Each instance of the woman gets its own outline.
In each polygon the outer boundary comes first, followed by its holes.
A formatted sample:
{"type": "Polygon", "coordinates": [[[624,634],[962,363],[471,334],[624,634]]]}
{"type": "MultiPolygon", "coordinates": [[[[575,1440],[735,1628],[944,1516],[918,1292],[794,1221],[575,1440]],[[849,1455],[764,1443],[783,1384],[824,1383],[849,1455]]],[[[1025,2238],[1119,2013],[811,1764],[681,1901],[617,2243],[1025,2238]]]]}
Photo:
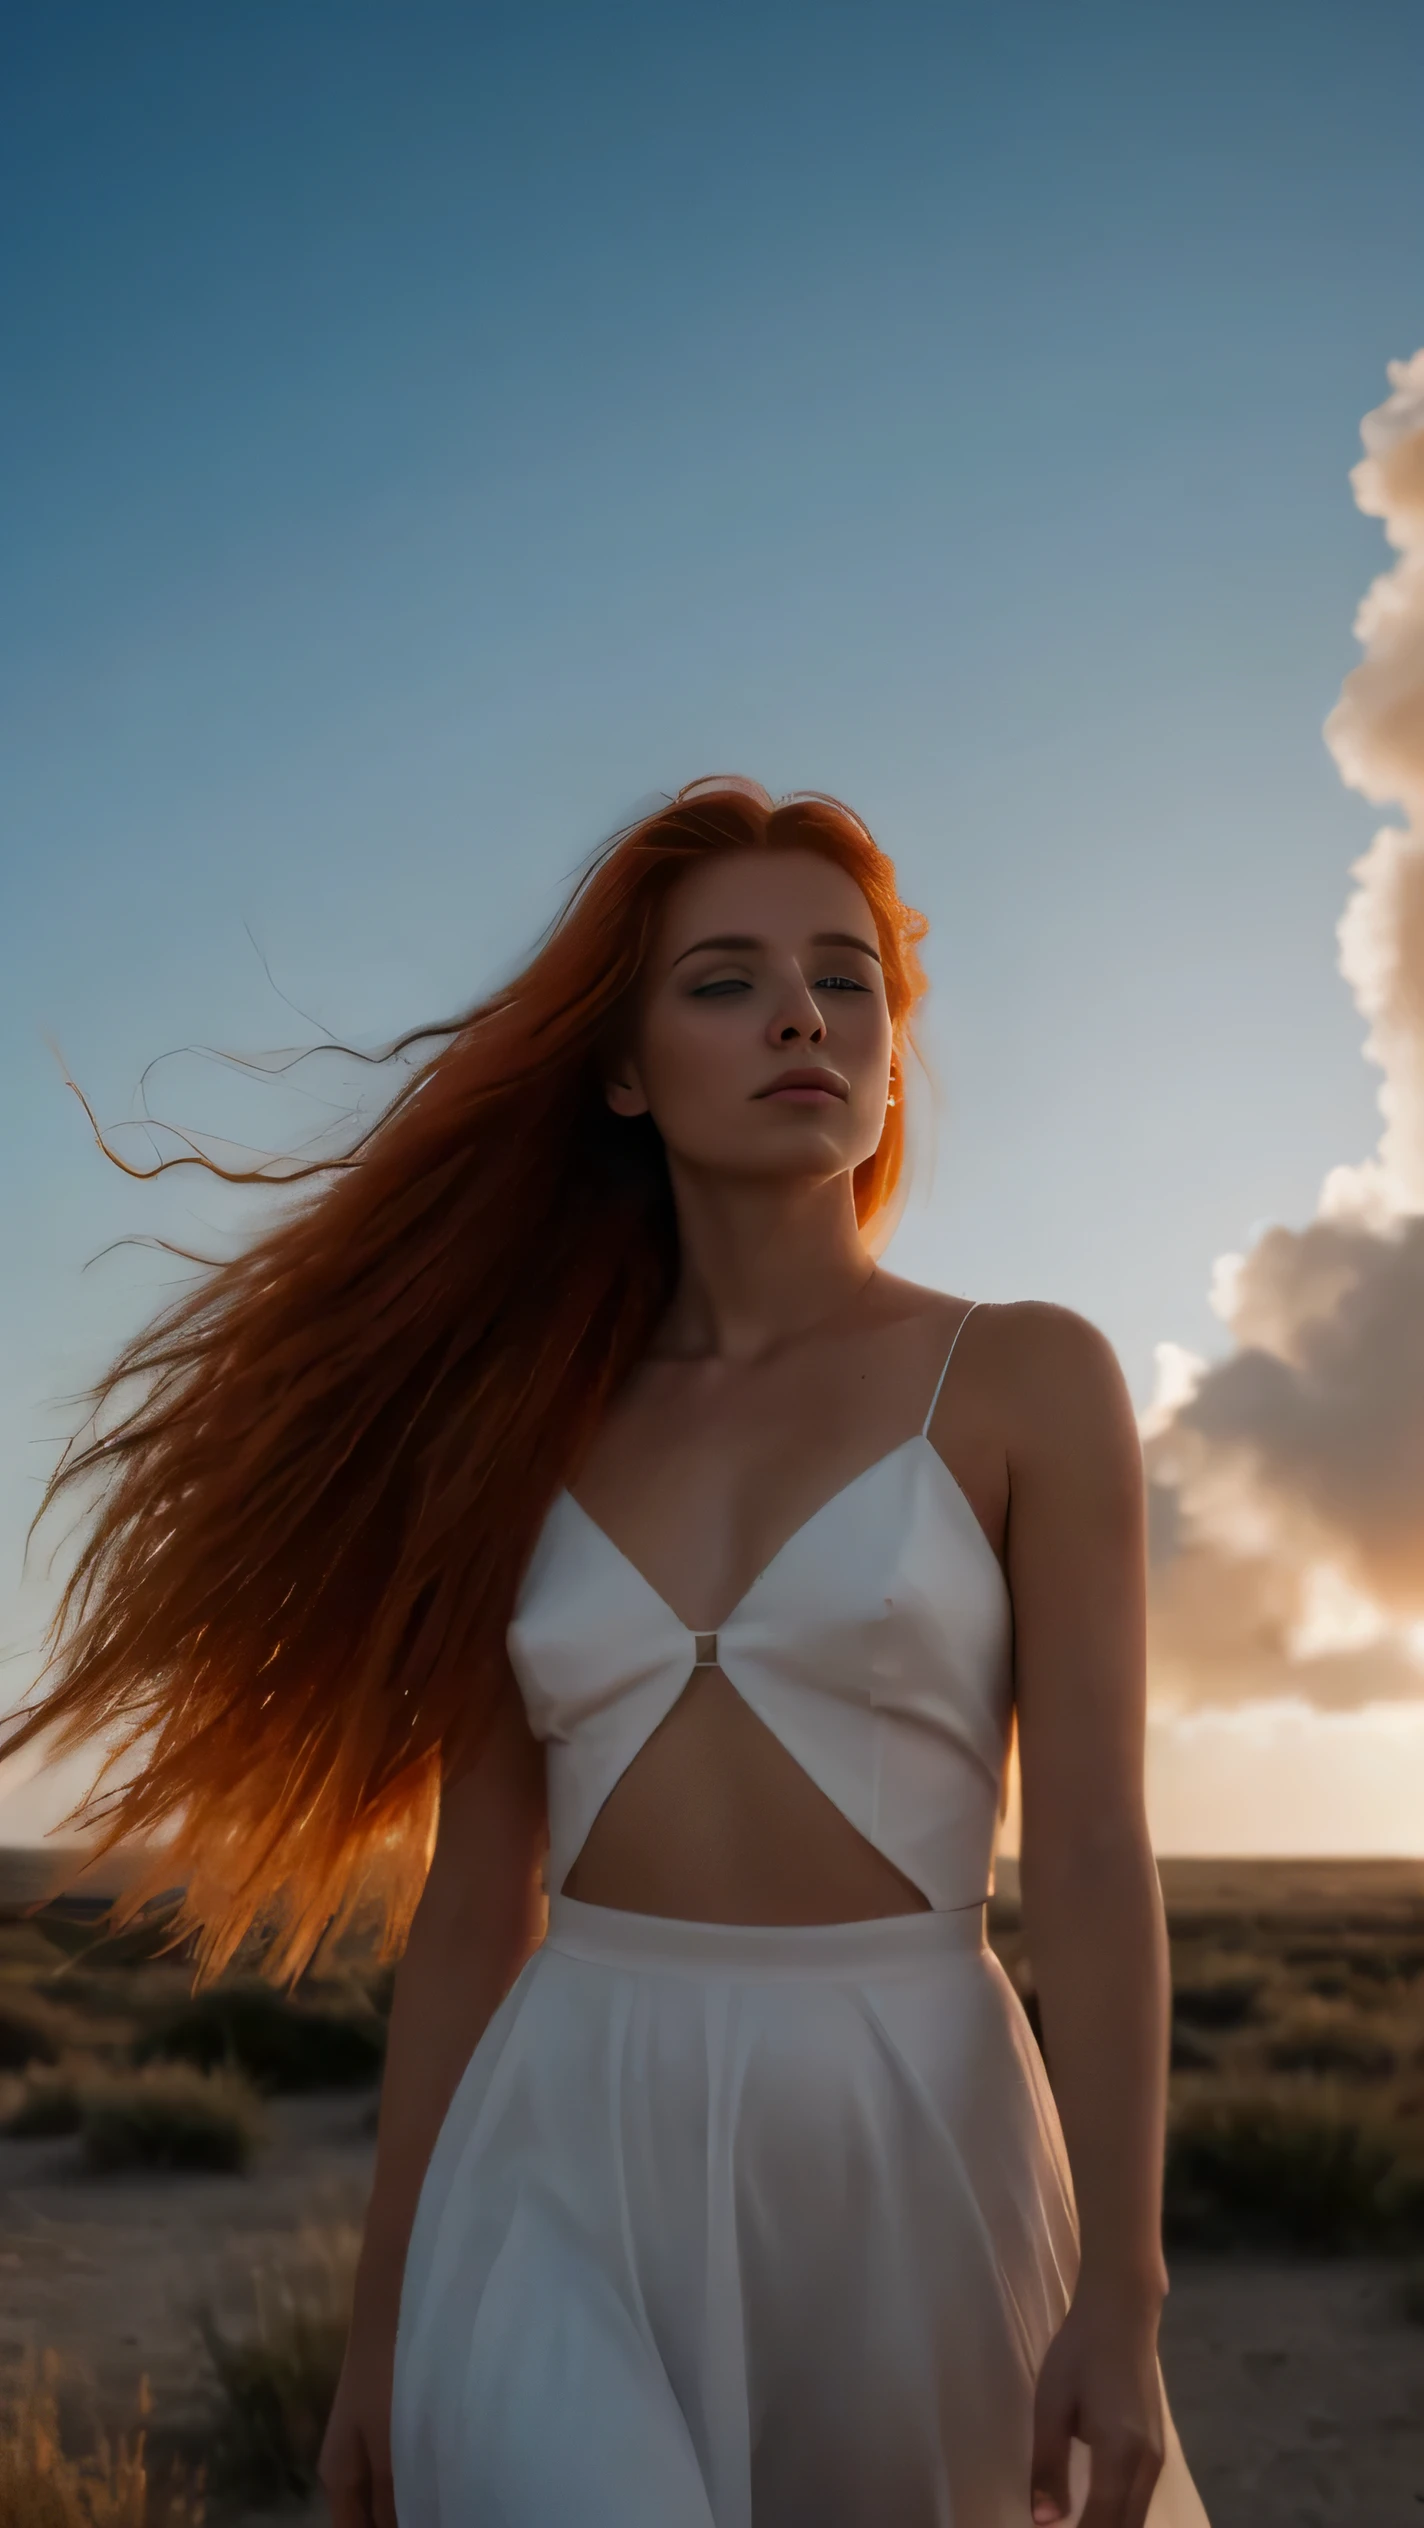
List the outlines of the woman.
{"type": "Polygon", "coordinates": [[[963,1304],[877,1266],[902,1166],[906,1065],[922,928],[865,828],[836,802],[699,783],[606,850],[525,972],[464,1021],[322,1191],[140,1337],[102,1392],[138,1375],[142,1399],[60,1469],[110,1478],[59,1622],[54,1682],[25,1726],[155,1734],[106,1816],[115,1835],[178,1822],[156,1875],[182,1875],[208,1967],[260,1919],[274,1968],[297,1966],[383,1863],[396,1938],[410,1911],[391,1870],[439,1822],[396,1980],[375,2175],[348,2349],[322,2461],[337,2528],[991,2528],[1078,2515],[1088,2528],[1192,2528],[1204,2518],[1167,2413],[1157,2359],[1167,1963],[1161,1906],[1143,1814],[1143,1494],[1134,1420],[1109,1346],[1068,1310],[963,1304]],[[984,1941],[984,1908],[1015,1718],[1022,1762],[1022,1893],[1054,2092],[1012,1989],[984,1941]]]}

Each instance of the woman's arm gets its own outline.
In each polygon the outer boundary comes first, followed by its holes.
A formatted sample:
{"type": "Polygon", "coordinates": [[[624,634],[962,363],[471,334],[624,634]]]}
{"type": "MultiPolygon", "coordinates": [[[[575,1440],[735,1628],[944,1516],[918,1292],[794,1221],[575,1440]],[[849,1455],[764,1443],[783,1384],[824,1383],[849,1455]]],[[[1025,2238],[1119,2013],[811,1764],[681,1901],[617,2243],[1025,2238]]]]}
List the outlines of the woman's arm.
{"type": "Polygon", "coordinates": [[[1081,2265],[1071,2315],[1043,2367],[1034,2468],[1035,2517],[1053,2518],[1066,2508],[1069,2432],[1093,2448],[1092,2489],[1082,2528],[1140,2528],[1162,2456],[1156,2333],[1167,2277],[1161,2243],[1161,2188],[1168,2046],[1169,1966],[1164,1914],[1144,1809],[1145,1665],[1145,1527],[1142,1464],[1136,1422],[1119,1365],[1105,1338],[1072,1311],[1036,1305],[1016,1307],[1009,1389],[1009,1572],[1013,1596],[1022,1812],[1020,1877],[1025,1936],[1039,1998],[1045,2048],[1073,2176],[1081,2236],[1081,2265]]]}
{"type": "Polygon", "coordinates": [[[337,2528],[394,2528],[389,2449],[390,2380],[403,2268],[423,2177],[449,2103],[482,2032],[541,1934],[543,1909],[537,1874],[546,1841],[543,1752],[530,1733],[512,1676],[474,1768],[444,1785],[433,1864],[396,1974],[380,2108],[375,2171],[359,2261],[349,2347],[323,2449],[321,2475],[337,2528]]]}

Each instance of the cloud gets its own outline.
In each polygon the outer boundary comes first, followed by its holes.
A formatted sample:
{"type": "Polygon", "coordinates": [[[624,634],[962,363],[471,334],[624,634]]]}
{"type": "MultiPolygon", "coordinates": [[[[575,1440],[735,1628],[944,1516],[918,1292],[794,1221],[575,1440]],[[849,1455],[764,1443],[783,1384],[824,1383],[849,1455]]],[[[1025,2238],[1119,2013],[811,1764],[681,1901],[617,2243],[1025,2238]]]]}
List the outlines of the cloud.
{"type": "Polygon", "coordinates": [[[1291,1696],[1328,1708],[1424,1696],[1424,352],[1390,366],[1391,396],[1361,424],[1365,456],[1350,477],[1359,507],[1380,520],[1399,560],[1369,588],[1354,625],[1363,650],[1325,730],[1344,781],[1404,819],[1384,826],[1350,872],[1356,883],[1338,927],[1341,969],[1368,1024],[1365,1055],[1380,1067],[1382,1130],[1375,1154],[1327,1175],[1315,1219],[1300,1230],[1272,1226],[1247,1253],[1218,1259],[1212,1297],[1234,1340],[1228,1357],[1210,1366],[1168,1343],[1159,1347],[1159,1388],[1143,1424],[1152,1517],[1151,1658],[1154,1698],[1167,1707],[1291,1696]]]}

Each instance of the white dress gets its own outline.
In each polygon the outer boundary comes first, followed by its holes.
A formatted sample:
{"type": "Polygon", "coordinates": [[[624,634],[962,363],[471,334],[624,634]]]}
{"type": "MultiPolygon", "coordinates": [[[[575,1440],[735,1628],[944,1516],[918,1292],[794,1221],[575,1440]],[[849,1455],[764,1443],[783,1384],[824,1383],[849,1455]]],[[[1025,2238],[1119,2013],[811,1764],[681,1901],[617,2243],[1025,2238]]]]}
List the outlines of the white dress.
{"type": "MultiPolygon", "coordinates": [[[[693,1635],[565,1491],[556,1499],[524,1578],[508,1642],[533,1729],[548,1743],[549,1931],[483,2032],[430,2159],[409,2247],[397,2340],[391,2439],[399,2528],[1028,2528],[1034,2381],[1071,2297],[1079,2249],[1069,2170],[1051,2089],[1021,2005],[984,1935],[1012,1690],[1012,1611],[1002,1570],[969,1504],[923,1430],[839,1491],[780,1550],[714,1637],[693,1635]],[[599,1807],[700,1664],[716,1664],[829,1798],[925,1894],[931,1909],[860,1922],[786,1927],[691,1922],[593,1907],[558,1893],[599,1807]]],[[[1163,2394],[1166,2458],[1148,2528],[1206,2528],[1163,2394]]],[[[1074,2518],[1085,2494],[1087,2452],[1074,2444],[1074,2518]]]]}

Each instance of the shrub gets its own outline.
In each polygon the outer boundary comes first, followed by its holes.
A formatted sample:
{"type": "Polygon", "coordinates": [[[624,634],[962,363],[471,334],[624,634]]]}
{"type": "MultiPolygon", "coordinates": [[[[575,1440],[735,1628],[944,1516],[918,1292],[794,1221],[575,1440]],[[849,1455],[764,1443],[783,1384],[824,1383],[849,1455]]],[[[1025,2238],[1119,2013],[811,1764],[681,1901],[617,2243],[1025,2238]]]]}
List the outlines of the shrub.
{"type": "Polygon", "coordinates": [[[1388,1983],[1409,1982],[1424,1972],[1424,1943],[1406,1941],[1391,1945],[1386,1944],[1353,1953],[1349,1961],[1355,1973],[1369,1980],[1388,1983]]]}
{"type": "Polygon", "coordinates": [[[0,1993],[0,2071],[23,2071],[36,2062],[53,2065],[60,2058],[68,2032],[65,2016],[41,1997],[20,1987],[12,1987],[0,1993]]]}
{"type": "Polygon", "coordinates": [[[1337,1938],[1330,1941],[1313,1940],[1288,1943],[1281,1952],[1284,1962],[1291,1967],[1319,1967],[1328,1975],[1343,1975],[1378,1983],[1406,1983],[1424,1973],[1424,1942],[1411,1937],[1385,1935],[1360,1943],[1337,1938]]]}
{"type": "Polygon", "coordinates": [[[318,2460],[348,2335],[359,2232],[339,2226],[326,2233],[306,2232],[280,2264],[254,2273],[252,2322],[238,2334],[225,2331],[207,2306],[195,2315],[224,2400],[225,2411],[216,2456],[224,2478],[254,2501],[310,2496],[316,2488],[318,2460]]]}
{"type": "Polygon", "coordinates": [[[259,2101],[248,2082],[228,2071],[205,2073],[190,2066],[157,2064],[138,2071],[103,2075],[84,2090],[81,2128],[86,2155],[92,2167],[107,2172],[133,2168],[238,2172],[247,2169],[264,2134],[259,2101]]]}
{"type": "Polygon", "coordinates": [[[266,1983],[234,1981],[187,1996],[143,2032],[133,2049],[137,2061],[186,2063],[208,2071],[223,2066],[240,2071],[263,2088],[288,2093],[368,2084],[379,2075],[384,2053],[384,2026],[372,2009],[295,2001],[266,1983]]]}
{"type": "Polygon", "coordinates": [[[29,1977],[53,1968],[56,1952],[33,1921],[9,1919],[0,1914],[0,1974],[7,1979],[14,1976],[29,1977]]]}
{"type": "Polygon", "coordinates": [[[33,1988],[36,1994],[47,2002],[69,2012],[115,2019],[133,2016],[134,2002],[131,1973],[95,1972],[62,1964],[53,1967],[33,1988]]]}
{"type": "Polygon", "coordinates": [[[1257,2016],[1257,2006],[1264,1979],[1259,1973],[1249,1970],[1233,1970],[1209,1977],[1204,1977],[1180,1984],[1173,1993],[1173,2019],[1195,2027],[1220,2030],[1242,2026],[1257,2016]]]}
{"type": "Polygon", "coordinates": [[[1174,2025],[1171,2032],[1170,2067],[1173,2071],[1189,2071],[1212,2070],[1216,2068],[1217,2058],[1213,2049],[1191,2031],[1174,2025]]]}
{"type": "Polygon", "coordinates": [[[1405,2156],[1404,2136],[1377,2117],[1367,2118],[1328,2097],[1302,2098],[1263,2091],[1199,2096],[1179,2107],[1172,2118],[1167,2151],[1164,2218],[1169,2239],[1202,2246],[1255,2245],[1334,2253],[1361,2246],[1399,2242],[1424,2212],[1424,2195],[1405,2156]]]}
{"type": "Polygon", "coordinates": [[[39,2069],[31,2066],[18,2095],[0,2127],[8,2138],[52,2138],[78,2133],[82,2122],[84,2082],[75,2066],[49,2066],[39,2069]]]}
{"type": "Polygon", "coordinates": [[[1345,2011],[1321,2009],[1298,2013],[1270,2038],[1265,2049],[1267,2060],[1276,2070],[1361,2078],[1382,2078],[1396,2069],[1396,2050],[1386,2037],[1345,2011]]]}
{"type": "Polygon", "coordinates": [[[1311,1994],[1322,1999],[1348,1999],[1353,1989],[1353,1981],[1348,1967],[1338,1964],[1312,1970],[1305,1978],[1306,1987],[1311,1994]]]}

